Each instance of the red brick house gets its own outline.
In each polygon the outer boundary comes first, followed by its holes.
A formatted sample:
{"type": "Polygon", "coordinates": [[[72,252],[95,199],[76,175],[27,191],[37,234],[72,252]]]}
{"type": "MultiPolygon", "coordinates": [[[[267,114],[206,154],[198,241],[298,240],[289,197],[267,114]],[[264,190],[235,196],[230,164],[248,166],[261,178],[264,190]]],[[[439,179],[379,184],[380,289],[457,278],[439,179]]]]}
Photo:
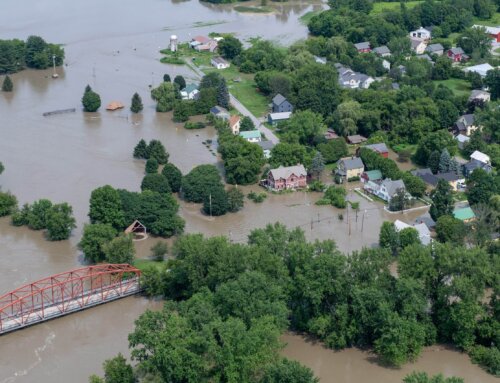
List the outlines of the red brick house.
{"type": "Polygon", "coordinates": [[[467,60],[469,57],[470,56],[466,55],[462,48],[458,47],[454,48],[452,48],[447,51],[447,56],[455,62],[459,62],[467,60]]]}
{"type": "Polygon", "coordinates": [[[303,165],[300,164],[295,166],[285,167],[280,166],[279,168],[270,170],[267,177],[266,184],[269,189],[277,191],[289,189],[294,189],[303,188],[307,187],[307,173],[303,165]]]}

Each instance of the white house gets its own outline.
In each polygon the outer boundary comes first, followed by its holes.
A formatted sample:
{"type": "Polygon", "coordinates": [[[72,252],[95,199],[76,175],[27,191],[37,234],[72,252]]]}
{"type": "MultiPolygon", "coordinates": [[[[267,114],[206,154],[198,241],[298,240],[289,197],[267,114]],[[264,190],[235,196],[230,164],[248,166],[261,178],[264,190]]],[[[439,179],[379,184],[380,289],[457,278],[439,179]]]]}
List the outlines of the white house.
{"type": "Polygon", "coordinates": [[[431,38],[431,31],[428,30],[422,27],[419,28],[419,29],[412,31],[409,33],[409,37],[412,38],[420,39],[425,40],[430,40],[431,38]]]}
{"type": "Polygon", "coordinates": [[[268,159],[271,157],[271,150],[273,149],[274,145],[272,142],[273,141],[261,141],[256,143],[262,148],[264,155],[265,158],[268,159]]]}
{"type": "Polygon", "coordinates": [[[483,63],[485,64],[481,64],[464,68],[463,71],[467,73],[469,72],[473,72],[477,73],[482,77],[484,78],[487,74],[488,71],[495,69],[495,68],[488,63],[483,63]]]}
{"type": "Polygon", "coordinates": [[[188,84],[184,89],[180,91],[181,97],[184,100],[192,100],[197,99],[199,92],[198,86],[194,84],[188,84]]]}
{"type": "Polygon", "coordinates": [[[382,65],[385,69],[390,70],[391,66],[390,62],[387,60],[383,59],[382,61],[382,65]]]}
{"type": "Polygon", "coordinates": [[[424,54],[425,51],[427,47],[427,42],[424,40],[419,39],[415,38],[410,38],[411,44],[411,49],[417,54],[424,54]]]}
{"type": "Polygon", "coordinates": [[[403,180],[396,180],[394,181],[388,178],[384,179],[386,180],[380,181],[369,181],[364,184],[364,189],[380,198],[389,203],[394,196],[398,190],[403,189],[405,192],[406,190],[403,180]]]}
{"type": "Polygon", "coordinates": [[[470,155],[470,159],[472,160],[476,160],[482,163],[487,164],[491,164],[491,161],[489,156],[477,150],[470,155]]]}
{"type": "Polygon", "coordinates": [[[470,137],[467,136],[462,134],[458,134],[455,138],[456,139],[458,143],[458,147],[459,149],[463,149],[465,145],[469,140],[470,142],[470,137]]]}
{"type": "Polygon", "coordinates": [[[211,59],[211,65],[218,69],[225,69],[230,67],[230,63],[226,61],[226,60],[219,56],[211,59]]]}
{"type": "Polygon", "coordinates": [[[429,229],[425,223],[422,223],[411,225],[399,220],[396,220],[394,223],[396,231],[399,232],[404,229],[409,228],[414,228],[418,233],[420,242],[424,245],[426,245],[430,244],[431,240],[431,234],[429,229]]]}
{"type": "Polygon", "coordinates": [[[475,90],[472,90],[468,100],[469,102],[472,101],[481,101],[485,103],[490,101],[491,97],[491,94],[488,92],[481,90],[473,89],[475,90]]]}
{"type": "Polygon", "coordinates": [[[338,81],[342,88],[359,89],[368,89],[371,84],[375,81],[373,77],[361,73],[355,72],[349,68],[337,63],[336,68],[339,74],[338,81]]]}

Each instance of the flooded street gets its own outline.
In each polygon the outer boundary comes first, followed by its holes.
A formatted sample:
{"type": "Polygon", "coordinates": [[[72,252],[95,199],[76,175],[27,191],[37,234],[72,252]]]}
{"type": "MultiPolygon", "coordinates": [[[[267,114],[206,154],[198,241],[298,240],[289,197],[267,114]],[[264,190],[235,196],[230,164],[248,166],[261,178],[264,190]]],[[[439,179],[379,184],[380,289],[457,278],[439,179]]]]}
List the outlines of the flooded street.
{"type": "MultiPolygon", "coordinates": [[[[15,194],[21,204],[43,198],[72,204],[78,225],[69,241],[47,242],[41,232],[11,226],[9,217],[0,219],[0,294],[41,278],[78,267],[83,263],[77,247],[83,225],[86,221],[91,190],[106,184],[137,192],[144,173],[144,162],[132,159],[133,148],[141,138],[161,140],[170,154],[170,160],[186,174],[196,165],[207,163],[217,164],[217,159],[201,142],[217,137],[213,128],[190,131],[171,121],[171,114],[157,114],[149,96],[150,86],[157,86],[166,72],[172,77],[181,73],[189,80],[193,75],[187,68],[161,64],[158,50],[165,47],[171,34],[176,33],[182,41],[196,35],[212,32],[234,32],[242,41],[259,35],[286,44],[307,36],[307,28],[298,21],[303,13],[323,7],[320,2],[293,1],[271,4],[277,13],[261,15],[234,12],[233,5],[217,6],[196,1],[164,0],[93,0],[83,1],[41,0],[28,4],[12,0],[3,0],[0,16],[0,39],[25,38],[32,34],[39,35],[50,42],[65,44],[66,66],[57,68],[58,80],[51,79],[52,70],[40,71],[27,70],[13,75],[14,93],[0,92],[0,160],[7,168],[0,177],[0,187],[15,194]],[[108,113],[104,106],[115,99],[128,105],[134,91],[142,96],[145,108],[141,115],[131,116],[127,109],[108,113]],[[98,113],[82,113],[80,100],[88,83],[100,94],[103,105],[98,113]],[[43,112],[76,107],[75,113],[43,117],[43,112]]],[[[0,383],[63,382],[85,382],[91,373],[102,373],[101,362],[121,352],[128,355],[127,335],[133,328],[133,321],[147,308],[158,309],[162,305],[136,296],[121,300],[51,321],[0,337],[0,383]]],[[[281,195],[270,194],[262,204],[256,204],[248,200],[243,211],[212,219],[200,213],[200,206],[180,201],[180,214],[186,221],[186,232],[201,232],[207,235],[226,235],[236,242],[243,242],[251,230],[279,220],[291,228],[299,226],[304,230],[308,239],[334,239],[341,250],[348,252],[377,244],[381,221],[400,219],[409,222],[422,212],[414,212],[403,217],[385,212],[381,207],[350,192],[349,199],[362,202],[357,220],[353,212],[340,211],[331,207],[313,205],[321,194],[300,192],[281,195]]],[[[362,354],[334,353],[314,345],[314,351],[308,352],[309,344],[287,338],[288,346],[284,353],[311,366],[324,382],[363,382],[363,375],[343,375],[346,360],[359,368],[375,369],[386,382],[400,381],[400,371],[384,369],[366,361],[362,354]],[[329,369],[322,369],[314,363],[324,363],[329,369]],[[353,360],[337,358],[344,354],[353,360]]],[[[470,364],[466,356],[449,351],[447,373],[476,377],[469,382],[491,382],[491,378],[470,364]]],[[[137,244],[138,257],[146,257],[155,238],[137,244]]],[[[435,358],[433,367],[421,365],[430,372],[439,371],[440,361],[435,358]]],[[[245,194],[258,187],[243,187],[245,194]]]]}

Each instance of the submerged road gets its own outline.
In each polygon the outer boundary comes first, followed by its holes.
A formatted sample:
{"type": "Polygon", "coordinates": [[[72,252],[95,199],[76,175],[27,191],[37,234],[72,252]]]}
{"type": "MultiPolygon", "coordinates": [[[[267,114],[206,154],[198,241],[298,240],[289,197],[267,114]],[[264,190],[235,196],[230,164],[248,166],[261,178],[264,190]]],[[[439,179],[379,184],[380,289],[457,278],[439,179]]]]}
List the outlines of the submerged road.
{"type": "MultiPolygon", "coordinates": [[[[230,98],[230,102],[238,112],[245,116],[249,117],[260,132],[270,141],[275,145],[280,142],[279,138],[268,128],[262,124],[262,122],[253,114],[233,95],[229,93],[230,98]]],[[[193,70],[200,80],[205,74],[203,71],[194,65],[187,59],[185,59],[187,66],[193,70]]]]}

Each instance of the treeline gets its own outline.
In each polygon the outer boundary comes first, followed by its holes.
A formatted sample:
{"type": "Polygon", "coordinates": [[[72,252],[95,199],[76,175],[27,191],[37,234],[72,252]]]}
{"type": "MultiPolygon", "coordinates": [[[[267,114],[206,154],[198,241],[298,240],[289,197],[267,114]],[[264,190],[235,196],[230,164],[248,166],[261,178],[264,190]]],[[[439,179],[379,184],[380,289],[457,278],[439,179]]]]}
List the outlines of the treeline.
{"type": "Polygon", "coordinates": [[[45,69],[53,65],[53,56],[55,56],[55,62],[56,66],[62,65],[65,57],[64,49],[59,45],[48,43],[42,38],[38,36],[29,36],[26,42],[18,39],[10,40],[0,40],[0,73],[14,73],[26,68],[45,69]]]}
{"type": "Polygon", "coordinates": [[[398,254],[398,277],[393,276],[388,269],[394,259],[386,249],[364,249],[346,256],[338,251],[332,241],[308,243],[300,229],[288,230],[281,223],[252,231],[246,245],[233,244],[223,237],[205,238],[201,235],[186,235],[179,238],[173,246],[174,259],[164,269],[150,268],[144,271],[142,282],[147,295],[161,295],[169,300],[162,312],[146,312],[136,322],[136,330],[128,337],[133,357],[138,363],[137,369],[167,381],[210,381],[214,380],[251,382],[312,381],[312,377],[304,380],[266,380],[265,376],[279,361],[279,334],[287,328],[308,333],[320,339],[330,348],[337,349],[354,346],[372,347],[383,361],[398,366],[417,359],[423,347],[438,342],[448,342],[472,354],[473,360],[485,365],[491,373],[498,374],[498,321],[500,313],[498,304],[500,260],[496,251],[479,248],[470,249],[446,243],[426,247],[417,243],[409,244],[398,254]],[[173,355],[186,355],[190,358],[177,358],[173,355]]]}

